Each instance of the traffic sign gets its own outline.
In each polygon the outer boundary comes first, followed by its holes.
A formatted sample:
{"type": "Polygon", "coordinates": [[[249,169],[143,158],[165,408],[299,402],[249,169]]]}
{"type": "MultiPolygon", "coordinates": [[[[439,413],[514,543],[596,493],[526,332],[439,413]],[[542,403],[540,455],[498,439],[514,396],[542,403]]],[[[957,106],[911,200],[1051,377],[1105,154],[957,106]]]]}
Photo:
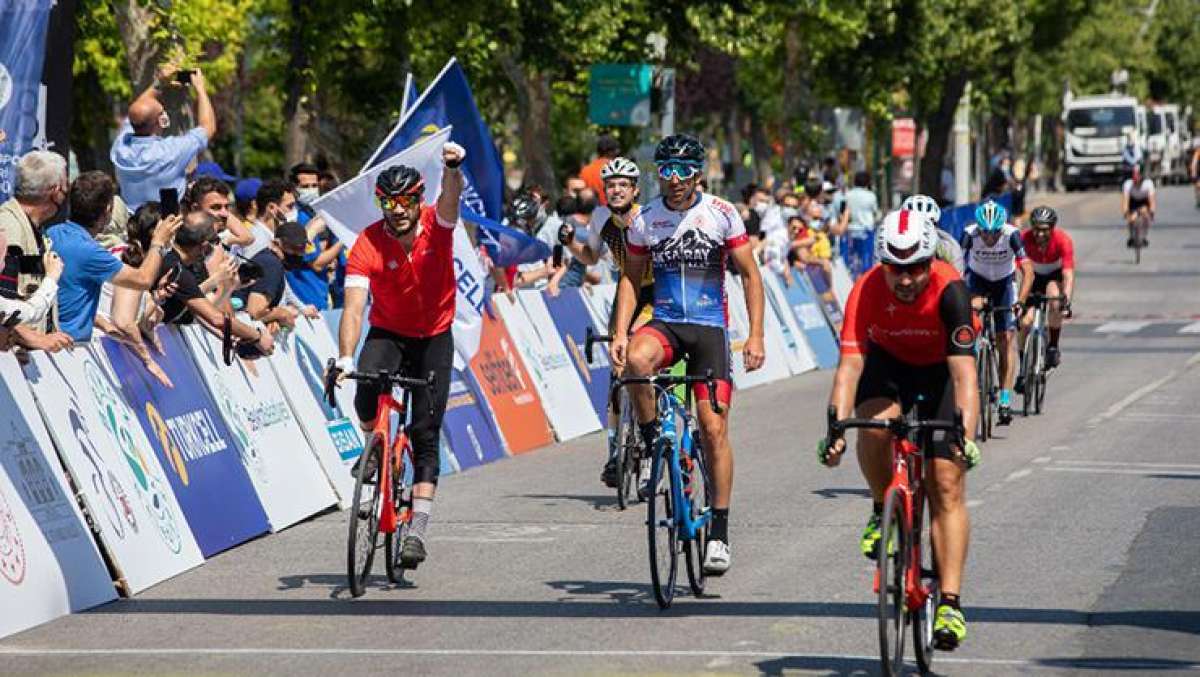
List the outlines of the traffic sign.
{"type": "Polygon", "coordinates": [[[651,95],[654,66],[647,64],[595,64],[590,67],[589,118],[595,124],[607,126],[648,126],[651,118],[651,95]]]}

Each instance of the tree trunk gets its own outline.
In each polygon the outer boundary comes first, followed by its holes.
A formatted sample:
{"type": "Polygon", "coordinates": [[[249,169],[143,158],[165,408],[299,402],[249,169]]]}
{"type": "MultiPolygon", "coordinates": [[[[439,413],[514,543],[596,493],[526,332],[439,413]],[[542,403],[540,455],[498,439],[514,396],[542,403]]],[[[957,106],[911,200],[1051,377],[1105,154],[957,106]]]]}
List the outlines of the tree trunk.
{"type": "Polygon", "coordinates": [[[513,85],[524,164],[526,184],[535,183],[556,194],[558,185],[550,152],[551,142],[550,112],[551,104],[551,95],[549,79],[547,75],[528,69],[517,61],[516,56],[509,52],[500,52],[499,62],[508,80],[513,85]]]}
{"type": "Polygon", "coordinates": [[[793,16],[786,21],[784,41],[785,63],[783,74],[783,96],[785,131],[783,164],[785,175],[790,175],[795,169],[801,149],[801,138],[796,129],[797,125],[806,120],[808,111],[805,105],[807,90],[804,74],[806,70],[803,65],[804,56],[801,25],[798,17],[793,16]]]}
{"type": "Polygon", "coordinates": [[[938,106],[929,117],[926,125],[927,131],[926,153],[920,168],[920,185],[925,193],[939,200],[943,199],[941,188],[941,175],[950,134],[952,130],[955,112],[969,79],[969,74],[963,69],[946,77],[942,84],[942,94],[938,106]]]}
{"type": "Polygon", "coordinates": [[[770,161],[772,153],[760,115],[757,111],[751,110],[749,114],[750,136],[755,176],[755,182],[762,186],[768,186],[773,177],[770,161]]]}
{"type": "Polygon", "coordinates": [[[286,87],[286,94],[283,111],[286,124],[285,155],[285,163],[289,167],[304,160],[308,144],[307,128],[309,117],[306,93],[306,82],[310,61],[307,42],[304,35],[304,26],[306,18],[311,16],[311,0],[290,0],[292,23],[290,30],[289,60],[286,87]]]}
{"type": "Polygon", "coordinates": [[[159,47],[153,42],[152,33],[157,23],[149,2],[145,3],[136,0],[116,0],[113,5],[116,21],[125,50],[129,74],[135,97],[151,85],[154,79],[156,68],[161,57],[159,47]]]}

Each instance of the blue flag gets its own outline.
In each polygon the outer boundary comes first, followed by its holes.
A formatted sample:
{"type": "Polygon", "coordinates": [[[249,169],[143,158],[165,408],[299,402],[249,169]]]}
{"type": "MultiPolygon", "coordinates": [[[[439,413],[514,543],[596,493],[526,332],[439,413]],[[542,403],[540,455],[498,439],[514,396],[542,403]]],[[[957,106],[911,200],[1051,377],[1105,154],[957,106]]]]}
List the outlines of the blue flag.
{"type": "Polygon", "coordinates": [[[7,201],[13,192],[15,177],[15,166],[21,155],[35,148],[45,148],[44,126],[45,122],[44,105],[39,103],[39,96],[45,51],[49,14],[53,3],[49,0],[0,0],[0,202],[7,201]]]}
{"type": "Polygon", "coordinates": [[[474,212],[464,204],[461,209],[461,216],[463,220],[475,223],[478,227],[478,243],[487,250],[488,255],[496,265],[503,267],[538,261],[544,261],[551,256],[551,249],[547,244],[521,231],[499,223],[474,212]]]}

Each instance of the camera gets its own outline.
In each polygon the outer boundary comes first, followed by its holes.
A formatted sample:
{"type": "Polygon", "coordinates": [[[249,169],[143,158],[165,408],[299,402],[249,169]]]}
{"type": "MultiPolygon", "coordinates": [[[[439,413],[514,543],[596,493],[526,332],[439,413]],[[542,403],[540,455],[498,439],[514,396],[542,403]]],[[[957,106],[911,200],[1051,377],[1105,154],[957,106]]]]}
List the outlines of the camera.
{"type": "Polygon", "coordinates": [[[191,76],[195,71],[190,69],[178,70],[175,77],[177,83],[183,86],[188,86],[191,82],[191,76]]]}

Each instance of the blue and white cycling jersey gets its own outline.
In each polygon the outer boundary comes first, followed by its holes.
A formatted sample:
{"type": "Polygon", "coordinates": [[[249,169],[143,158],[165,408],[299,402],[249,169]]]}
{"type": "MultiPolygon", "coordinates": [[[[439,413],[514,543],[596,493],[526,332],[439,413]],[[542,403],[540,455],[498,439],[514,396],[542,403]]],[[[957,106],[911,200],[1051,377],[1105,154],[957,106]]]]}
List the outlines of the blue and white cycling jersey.
{"type": "Polygon", "coordinates": [[[1026,258],[1025,252],[1019,229],[1010,224],[1005,223],[994,245],[989,245],[984,241],[978,225],[967,228],[962,237],[962,246],[967,277],[977,276],[991,282],[1001,281],[1014,275],[1020,261],[1026,258]]]}
{"type": "Polygon", "coordinates": [[[628,248],[631,254],[650,256],[654,274],[654,318],[662,321],[723,327],[727,326],[725,279],[727,252],[749,242],[745,226],[735,207],[725,200],[706,194],[701,194],[695,204],[684,212],[668,209],[660,196],[644,206],[631,224],[628,239],[628,248]]]}

